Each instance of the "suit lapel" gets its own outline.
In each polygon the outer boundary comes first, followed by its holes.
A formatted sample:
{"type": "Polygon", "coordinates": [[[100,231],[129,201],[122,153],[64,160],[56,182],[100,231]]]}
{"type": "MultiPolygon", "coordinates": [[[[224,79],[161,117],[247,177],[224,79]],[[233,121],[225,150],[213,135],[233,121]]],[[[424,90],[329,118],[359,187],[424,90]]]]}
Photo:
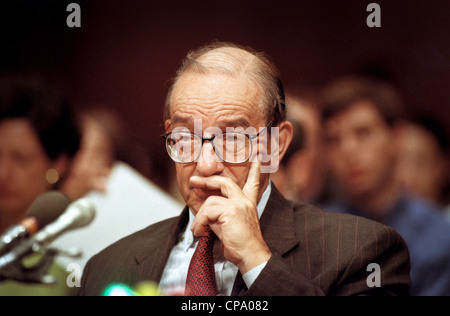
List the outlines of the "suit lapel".
{"type": "MultiPolygon", "coordinates": [[[[282,256],[286,254],[300,243],[296,235],[294,227],[294,218],[292,203],[285,199],[272,183],[271,194],[260,220],[260,225],[264,239],[271,250],[273,252],[277,253],[282,256]]],[[[240,272],[238,272],[231,295],[234,296],[244,294],[247,288],[240,272]]]]}
{"type": "Polygon", "coordinates": [[[272,191],[266,207],[260,219],[260,223],[263,236],[271,251],[275,252],[282,256],[298,245],[299,241],[294,228],[294,216],[293,207],[290,201],[286,200],[272,183],[272,191]]]}
{"type": "Polygon", "coordinates": [[[166,227],[160,232],[148,241],[148,246],[143,249],[139,249],[135,256],[135,261],[139,268],[137,268],[141,271],[139,279],[150,280],[159,283],[168,259],[173,248],[178,241],[181,234],[186,227],[189,216],[189,208],[186,206],[179,217],[173,221],[173,224],[166,227]]]}

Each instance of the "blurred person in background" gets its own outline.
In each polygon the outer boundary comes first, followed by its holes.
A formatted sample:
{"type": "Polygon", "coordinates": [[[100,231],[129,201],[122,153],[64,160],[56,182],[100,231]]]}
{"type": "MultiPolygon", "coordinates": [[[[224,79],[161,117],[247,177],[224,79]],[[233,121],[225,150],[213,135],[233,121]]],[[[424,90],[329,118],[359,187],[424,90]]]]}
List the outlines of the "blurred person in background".
{"type": "Polygon", "coordinates": [[[150,169],[145,150],[131,137],[126,126],[112,109],[102,106],[91,106],[75,112],[56,87],[34,77],[8,76],[0,80],[0,222],[2,231],[23,219],[28,208],[37,197],[49,190],[60,190],[72,201],[86,196],[96,208],[96,217],[88,227],[65,233],[53,242],[52,246],[64,250],[76,247],[83,255],[77,258],[56,255],[56,262],[48,273],[56,277],[58,282],[55,286],[41,285],[27,285],[13,281],[0,282],[0,295],[73,295],[77,289],[67,287],[66,280],[69,270],[65,269],[69,264],[78,263],[80,278],[83,265],[91,256],[111,243],[151,222],[179,214],[180,205],[174,202],[172,198],[150,182],[147,178],[150,169]],[[152,201],[156,211],[149,212],[148,201],[152,201]],[[123,225],[124,218],[129,219],[127,225],[123,225]]]}
{"type": "Polygon", "coordinates": [[[408,191],[430,201],[444,208],[449,202],[448,192],[446,190],[450,184],[449,171],[450,173],[449,156],[449,142],[446,132],[441,124],[433,119],[424,117],[419,119],[403,123],[401,127],[400,140],[399,177],[402,184],[408,191]]]}
{"type": "Polygon", "coordinates": [[[80,123],[81,137],[80,148],[74,157],[72,167],[69,171],[68,176],[62,184],[62,190],[70,197],[82,196],[87,193],[93,190],[97,190],[103,192],[106,190],[106,181],[112,169],[115,155],[112,141],[97,118],[87,112],[82,112],[77,115],[80,123]]]}
{"type": "MultiPolygon", "coordinates": [[[[0,230],[15,224],[23,218],[27,209],[38,196],[51,189],[59,188],[59,184],[65,179],[69,171],[72,159],[79,148],[79,134],[72,110],[69,105],[56,90],[47,86],[37,79],[28,79],[14,76],[0,79],[0,223],[0,230]]],[[[72,198],[77,198],[83,196],[80,194],[72,198]]]]}
{"type": "Polygon", "coordinates": [[[291,122],[294,128],[293,139],[288,149],[284,158],[280,163],[278,171],[272,175],[272,180],[277,186],[281,193],[289,199],[295,201],[301,201],[309,203],[316,203],[322,201],[327,198],[326,184],[327,184],[323,152],[320,116],[319,108],[315,99],[311,96],[296,95],[287,93],[287,120],[291,122]]]}
{"type": "Polygon", "coordinates": [[[90,225],[67,233],[55,240],[53,244],[63,249],[75,247],[82,251],[82,256],[78,258],[73,258],[61,256],[57,258],[58,262],[67,267],[75,262],[78,266],[81,279],[81,271],[89,258],[107,246],[123,237],[143,228],[151,223],[165,219],[179,214],[181,206],[174,198],[159,188],[149,179],[150,173],[150,158],[141,143],[133,137],[127,124],[114,109],[103,105],[84,106],[78,113],[82,134],[80,149],[75,156],[68,176],[62,185],[62,190],[69,196],[76,196],[83,195],[95,206],[96,216],[90,225]]]}
{"type": "MultiPolygon", "coordinates": [[[[24,216],[32,202],[46,191],[60,188],[60,184],[66,177],[69,171],[72,159],[79,147],[79,134],[71,107],[58,88],[52,86],[37,78],[17,75],[5,75],[0,80],[0,230],[3,234],[5,229],[18,223],[24,216]]],[[[0,283],[0,294],[11,295],[62,295],[69,294],[74,291],[65,285],[65,272],[55,264],[49,272],[55,275],[63,282],[58,282],[55,286],[25,285],[12,281],[5,281],[0,283]]],[[[81,197],[81,191],[79,196],[72,196],[73,199],[81,197]]]]}
{"type": "Polygon", "coordinates": [[[443,218],[440,208],[403,190],[396,174],[399,160],[399,135],[398,124],[402,116],[402,99],[393,87],[385,83],[362,77],[348,77],[339,79],[325,88],[323,92],[321,105],[327,162],[338,184],[340,199],[322,206],[325,210],[361,215],[392,226],[404,237],[410,251],[411,267],[411,295],[450,295],[450,224],[443,218]]]}
{"type": "Polygon", "coordinates": [[[69,196],[78,197],[82,196],[91,191],[105,192],[108,179],[115,166],[119,162],[124,163],[136,170],[138,173],[147,178],[150,178],[150,159],[144,148],[138,141],[133,138],[127,125],[112,108],[102,105],[92,105],[79,110],[77,116],[79,123],[82,136],[80,148],[74,158],[69,174],[61,186],[63,191],[69,196]]]}

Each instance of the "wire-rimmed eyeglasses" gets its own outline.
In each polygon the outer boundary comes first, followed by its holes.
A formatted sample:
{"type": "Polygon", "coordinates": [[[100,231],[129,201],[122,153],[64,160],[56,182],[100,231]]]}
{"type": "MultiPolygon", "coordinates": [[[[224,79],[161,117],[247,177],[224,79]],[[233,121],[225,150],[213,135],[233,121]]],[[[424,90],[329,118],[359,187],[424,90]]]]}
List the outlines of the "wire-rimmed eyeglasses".
{"type": "Polygon", "coordinates": [[[252,140],[256,138],[262,133],[268,129],[266,127],[255,135],[251,135],[235,131],[229,131],[216,134],[209,138],[204,138],[188,131],[175,131],[161,135],[165,140],[166,149],[170,157],[177,163],[191,163],[197,161],[201,154],[202,148],[205,141],[209,141],[211,144],[217,157],[223,161],[236,164],[248,161],[252,154],[253,148],[253,144],[252,140]]]}

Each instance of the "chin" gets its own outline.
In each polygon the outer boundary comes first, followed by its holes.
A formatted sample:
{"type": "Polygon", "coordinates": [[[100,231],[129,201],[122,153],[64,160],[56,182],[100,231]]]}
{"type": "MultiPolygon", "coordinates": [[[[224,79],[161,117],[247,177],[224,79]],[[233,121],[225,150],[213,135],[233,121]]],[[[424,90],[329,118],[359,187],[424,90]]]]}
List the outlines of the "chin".
{"type": "Polygon", "coordinates": [[[349,192],[350,196],[356,199],[366,198],[368,196],[372,194],[373,190],[372,190],[367,187],[365,187],[362,185],[358,186],[354,186],[349,192]]]}
{"type": "Polygon", "coordinates": [[[205,199],[201,199],[191,192],[188,196],[188,197],[184,199],[186,203],[192,211],[196,214],[201,206],[205,201],[205,199]]]}
{"type": "Polygon", "coordinates": [[[221,196],[223,195],[219,191],[213,190],[215,191],[204,191],[200,189],[194,189],[189,192],[189,197],[186,202],[192,211],[196,214],[205,201],[211,196],[221,196]]]}
{"type": "Polygon", "coordinates": [[[195,216],[198,212],[200,208],[203,203],[193,202],[191,203],[187,203],[187,204],[189,208],[192,212],[194,215],[195,216]]]}

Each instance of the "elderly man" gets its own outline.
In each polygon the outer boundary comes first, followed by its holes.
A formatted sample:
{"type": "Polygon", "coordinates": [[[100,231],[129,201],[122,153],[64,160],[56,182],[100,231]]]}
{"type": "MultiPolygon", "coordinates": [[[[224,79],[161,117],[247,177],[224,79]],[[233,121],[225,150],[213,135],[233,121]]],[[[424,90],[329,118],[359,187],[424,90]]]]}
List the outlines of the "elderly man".
{"type": "Polygon", "coordinates": [[[269,174],[277,169],[278,160],[282,158],[292,138],[292,126],[286,120],[283,88],[277,70],[263,54],[228,43],[214,43],[189,53],[178,72],[168,94],[165,111],[166,147],[171,158],[175,161],[178,187],[187,205],[179,217],[160,222],[119,241],[92,258],[85,269],[79,295],[98,295],[108,284],[120,282],[132,286],[144,280],[156,282],[164,294],[212,295],[322,295],[397,294],[404,295],[409,293],[409,255],[403,239],[392,229],[372,221],[350,215],[327,213],[309,205],[292,203],[286,200],[269,181],[269,174]],[[374,281],[368,270],[369,264],[375,264],[382,277],[374,281]]]}

